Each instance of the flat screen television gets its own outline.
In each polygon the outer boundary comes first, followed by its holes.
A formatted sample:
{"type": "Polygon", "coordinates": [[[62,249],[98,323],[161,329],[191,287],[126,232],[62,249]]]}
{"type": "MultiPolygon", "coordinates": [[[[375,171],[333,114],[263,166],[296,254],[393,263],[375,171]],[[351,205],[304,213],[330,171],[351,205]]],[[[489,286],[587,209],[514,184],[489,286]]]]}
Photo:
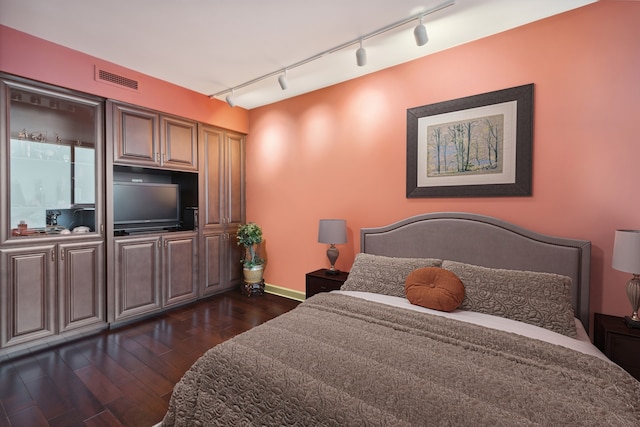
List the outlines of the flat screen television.
{"type": "Polygon", "coordinates": [[[113,189],[114,229],[118,230],[131,231],[141,231],[176,227],[180,225],[180,212],[179,189],[178,184],[130,182],[114,182],[113,189]]]}

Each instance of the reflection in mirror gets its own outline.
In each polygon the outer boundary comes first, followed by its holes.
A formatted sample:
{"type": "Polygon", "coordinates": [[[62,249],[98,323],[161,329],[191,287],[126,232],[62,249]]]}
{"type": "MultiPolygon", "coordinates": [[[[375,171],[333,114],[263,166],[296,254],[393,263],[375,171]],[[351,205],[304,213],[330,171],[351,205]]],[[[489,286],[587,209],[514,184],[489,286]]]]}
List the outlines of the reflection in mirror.
{"type": "Polygon", "coordinates": [[[12,236],[54,234],[76,227],[85,226],[95,231],[95,214],[97,191],[96,173],[97,169],[95,147],[100,138],[96,125],[100,119],[100,101],[78,98],[68,93],[54,92],[45,88],[30,87],[16,83],[10,89],[9,123],[8,130],[9,182],[8,186],[9,228],[12,236]]]}
{"type": "Polygon", "coordinates": [[[31,228],[45,228],[47,224],[46,210],[68,209],[80,205],[95,205],[95,154],[93,148],[80,147],[73,144],[49,143],[30,140],[11,139],[11,182],[11,214],[10,223],[16,227],[22,220],[31,228]]]}

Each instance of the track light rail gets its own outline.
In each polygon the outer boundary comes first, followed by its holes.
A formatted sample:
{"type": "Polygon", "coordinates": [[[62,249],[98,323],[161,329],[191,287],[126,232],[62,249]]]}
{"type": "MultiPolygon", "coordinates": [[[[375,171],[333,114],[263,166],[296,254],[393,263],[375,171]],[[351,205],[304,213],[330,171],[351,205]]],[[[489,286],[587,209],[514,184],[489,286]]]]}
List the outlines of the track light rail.
{"type": "Polygon", "coordinates": [[[305,59],[290,65],[235,86],[213,94],[208,97],[213,98],[227,93],[231,93],[235,91],[280,74],[285,70],[289,71],[326,56],[366,40],[377,36],[397,28],[410,22],[439,11],[455,4],[455,0],[448,0],[432,8],[409,17],[352,40],[324,51],[305,59]]]}

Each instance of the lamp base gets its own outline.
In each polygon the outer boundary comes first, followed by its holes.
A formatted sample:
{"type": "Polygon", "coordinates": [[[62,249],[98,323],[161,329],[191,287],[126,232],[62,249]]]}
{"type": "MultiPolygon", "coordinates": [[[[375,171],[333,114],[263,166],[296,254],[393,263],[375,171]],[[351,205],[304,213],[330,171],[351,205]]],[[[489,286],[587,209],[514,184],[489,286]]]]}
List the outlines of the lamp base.
{"type": "Polygon", "coordinates": [[[628,328],[640,329],[640,321],[636,320],[634,320],[629,316],[625,316],[624,321],[628,328]]]}
{"type": "Polygon", "coordinates": [[[332,269],[326,269],[325,271],[325,275],[336,275],[340,274],[340,270],[335,269],[331,270],[332,269]]]}

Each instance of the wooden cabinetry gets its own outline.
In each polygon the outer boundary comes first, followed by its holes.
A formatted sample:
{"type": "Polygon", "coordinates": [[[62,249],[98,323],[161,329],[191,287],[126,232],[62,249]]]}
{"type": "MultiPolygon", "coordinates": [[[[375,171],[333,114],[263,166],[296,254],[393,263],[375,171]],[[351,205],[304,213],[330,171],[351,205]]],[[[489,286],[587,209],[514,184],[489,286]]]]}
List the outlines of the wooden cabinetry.
{"type": "Polygon", "coordinates": [[[159,279],[159,273],[160,253],[159,249],[160,241],[159,237],[136,237],[134,238],[116,238],[114,243],[115,259],[114,291],[115,309],[115,317],[111,321],[150,313],[161,308],[161,291],[159,279]]]}
{"type": "Polygon", "coordinates": [[[114,321],[119,321],[153,313],[169,306],[197,299],[197,233],[167,233],[162,235],[148,235],[137,237],[125,237],[115,238],[115,287],[115,312],[114,321]]]}
{"type": "Polygon", "coordinates": [[[56,87],[0,73],[0,201],[0,355],[32,346],[49,344],[82,333],[108,327],[108,322],[127,321],[242,284],[241,249],[236,243],[236,227],[245,221],[244,135],[161,112],[56,87]],[[114,218],[114,180],[179,186],[180,216],[171,226],[172,232],[125,236],[121,234],[139,232],[119,227],[127,221],[114,218]],[[76,227],[80,234],[69,233],[76,227]]]}
{"type": "Polygon", "coordinates": [[[237,226],[244,222],[245,212],[245,191],[244,172],[245,160],[244,156],[245,142],[243,135],[206,125],[200,125],[200,136],[202,159],[200,170],[201,186],[204,190],[202,203],[200,207],[205,228],[212,229],[237,226]]]}
{"type": "Polygon", "coordinates": [[[55,268],[54,263],[55,245],[42,245],[36,248],[31,247],[7,249],[0,250],[1,258],[1,268],[4,273],[1,278],[2,316],[3,324],[0,345],[4,347],[15,345],[32,341],[36,339],[48,337],[56,333],[55,318],[55,268]]]}
{"type": "Polygon", "coordinates": [[[0,122],[3,130],[0,135],[0,195],[2,209],[0,219],[0,355],[20,351],[30,346],[47,345],[81,333],[107,328],[105,311],[104,226],[104,99],[0,73],[0,122]],[[25,223],[24,228],[16,226],[21,222],[25,223]]]}
{"type": "Polygon", "coordinates": [[[201,290],[200,292],[202,296],[214,294],[231,288],[240,286],[243,280],[242,271],[240,260],[243,254],[243,247],[237,245],[236,240],[235,233],[219,232],[205,232],[202,239],[203,243],[202,255],[200,256],[202,268],[201,290]]]}
{"type": "Polygon", "coordinates": [[[92,242],[74,242],[10,248],[0,250],[2,271],[7,272],[0,277],[0,286],[3,304],[2,311],[5,315],[1,335],[1,348],[28,343],[41,338],[45,338],[84,328],[101,328],[105,326],[104,305],[103,241],[92,242]]]}
{"type": "Polygon", "coordinates": [[[187,170],[195,170],[198,168],[197,149],[197,123],[193,121],[171,116],[161,115],[160,119],[161,129],[160,135],[161,139],[161,147],[160,164],[163,168],[167,168],[187,170]]]}
{"type": "Polygon", "coordinates": [[[306,274],[306,299],[320,292],[329,292],[333,290],[339,290],[348,277],[348,272],[343,272],[341,271],[336,274],[327,274],[328,269],[321,269],[306,274]]]}
{"type": "Polygon", "coordinates": [[[240,262],[243,254],[242,248],[237,245],[235,235],[238,226],[245,221],[245,202],[244,159],[245,141],[243,135],[206,125],[200,125],[199,139],[201,156],[200,173],[201,200],[200,207],[201,228],[203,231],[201,265],[202,265],[201,294],[207,295],[242,284],[242,268],[240,262]]]}
{"type": "Polygon", "coordinates": [[[107,101],[107,128],[113,141],[113,155],[114,163],[118,164],[180,170],[196,170],[198,166],[197,153],[197,123],[183,118],[167,115],[140,107],[133,106],[113,101],[107,101]]]}
{"type": "Polygon", "coordinates": [[[104,242],[100,241],[88,242],[63,243],[58,246],[58,290],[59,312],[59,331],[63,332],[95,324],[103,324],[105,320],[105,282],[104,259],[104,242]]]}
{"type": "Polygon", "coordinates": [[[184,233],[179,236],[172,234],[162,237],[163,255],[163,307],[166,307],[194,300],[197,298],[197,265],[198,253],[197,249],[198,237],[196,233],[184,233]]]}
{"type": "Polygon", "coordinates": [[[640,380],[640,329],[636,329],[627,327],[623,318],[614,316],[595,313],[594,318],[594,343],[607,357],[627,371],[637,379],[640,380]]]}

